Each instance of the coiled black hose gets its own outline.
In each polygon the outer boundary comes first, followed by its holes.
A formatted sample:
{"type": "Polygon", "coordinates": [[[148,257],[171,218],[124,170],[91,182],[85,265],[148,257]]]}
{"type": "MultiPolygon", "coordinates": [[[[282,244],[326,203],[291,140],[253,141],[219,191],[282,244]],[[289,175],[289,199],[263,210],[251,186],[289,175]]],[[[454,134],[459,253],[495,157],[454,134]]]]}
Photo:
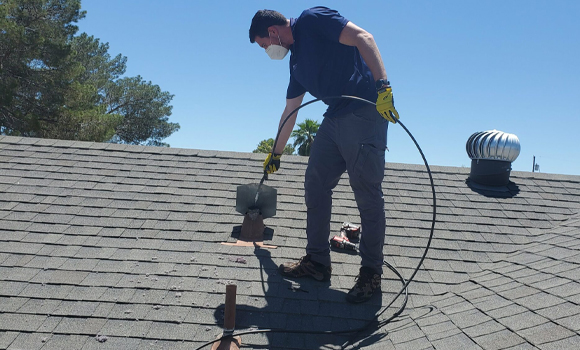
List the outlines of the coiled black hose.
{"type": "MultiPolygon", "coordinates": [[[[391,265],[385,261],[383,263],[397,275],[402,283],[402,287],[389,304],[386,306],[371,319],[366,326],[357,329],[326,331],[312,331],[281,329],[255,329],[224,336],[215,340],[205,343],[195,350],[199,350],[216,342],[227,339],[231,337],[251,334],[270,333],[309,334],[331,335],[332,334],[342,335],[349,334],[354,334],[352,339],[342,345],[343,348],[353,343],[357,335],[366,330],[372,325],[376,325],[377,329],[384,326],[400,315],[405,309],[408,299],[408,286],[414,279],[425,259],[431,244],[434,233],[436,218],[436,194],[435,187],[431,171],[423,152],[415,138],[402,122],[396,121],[405,131],[414,143],[420,154],[424,162],[430,181],[432,192],[432,220],[429,238],[424,251],[420,260],[409,279],[405,280],[403,276],[391,265]],[[378,318],[404,293],[405,299],[401,307],[390,317],[380,322],[377,322],[378,318]]],[[[314,99],[302,104],[287,115],[280,126],[277,133],[272,149],[273,152],[277,144],[278,138],[284,126],[291,116],[302,108],[313,103],[323,100],[342,99],[349,99],[364,102],[373,105],[377,104],[365,99],[354,96],[342,95],[314,99]]],[[[267,173],[264,173],[259,186],[261,186],[267,177],[267,173]]]]}

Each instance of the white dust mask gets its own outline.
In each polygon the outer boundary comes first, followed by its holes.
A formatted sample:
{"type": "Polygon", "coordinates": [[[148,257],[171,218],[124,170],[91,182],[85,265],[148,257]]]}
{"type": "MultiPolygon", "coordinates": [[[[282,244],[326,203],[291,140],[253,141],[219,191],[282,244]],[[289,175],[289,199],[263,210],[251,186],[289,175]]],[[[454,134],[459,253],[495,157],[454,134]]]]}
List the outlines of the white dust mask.
{"type": "MultiPolygon", "coordinates": [[[[274,60],[282,60],[287,54],[289,50],[285,48],[281,45],[281,41],[279,36],[278,35],[279,41],[279,45],[271,43],[266,50],[265,50],[269,57],[274,60]]],[[[270,39],[271,41],[271,36],[270,39]]]]}

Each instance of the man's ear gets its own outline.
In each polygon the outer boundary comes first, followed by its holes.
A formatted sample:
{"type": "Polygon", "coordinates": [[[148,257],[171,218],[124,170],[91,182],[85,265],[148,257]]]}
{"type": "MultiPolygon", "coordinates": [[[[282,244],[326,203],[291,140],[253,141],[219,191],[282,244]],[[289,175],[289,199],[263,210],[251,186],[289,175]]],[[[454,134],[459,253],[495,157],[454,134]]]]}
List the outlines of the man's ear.
{"type": "Polygon", "coordinates": [[[277,36],[279,35],[279,31],[277,27],[278,26],[273,25],[269,27],[268,28],[268,33],[273,36],[277,36]]]}

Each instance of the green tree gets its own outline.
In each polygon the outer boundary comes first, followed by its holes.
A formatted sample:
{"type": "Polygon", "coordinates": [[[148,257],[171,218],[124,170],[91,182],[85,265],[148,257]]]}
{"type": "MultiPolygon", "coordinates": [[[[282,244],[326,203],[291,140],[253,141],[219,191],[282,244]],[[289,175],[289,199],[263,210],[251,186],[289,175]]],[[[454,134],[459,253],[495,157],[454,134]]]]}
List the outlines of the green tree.
{"type": "MultiPolygon", "coordinates": [[[[275,139],[271,138],[266,140],[262,140],[257,147],[253,152],[254,153],[270,153],[272,149],[274,141],[274,140],[275,139]]],[[[283,150],[283,154],[287,155],[291,155],[295,152],[295,148],[290,144],[287,144],[283,150]]]]}
{"type": "Polygon", "coordinates": [[[1,0],[0,5],[0,133],[30,136],[36,136],[41,122],[57,122],[58,111],[64,103],[64,97],[71,84],[72,72],[71,67],[65,64],[71,50],[70,40],[78,29],[73,23],[85,17],[85,12],[80,10],[80,0],[1,0]]]}
{"type": "Polygon", "coordinates": [[[65,95],[65,102],[60,111],[57,123],[41,123],[38,136],[47,138],[68,139],[103,142],[111,140],[115,134],[117,129],[123,121],[124,116],[118,113],[109,113],[106,103],[105,104],[107,92],[117,79],[125,72],[127,59],[120,54],[112,59],[108,53],[108,43],[101,44],[98,39],[84,33],[71,39],[71,46],[72,50],[67,63],[74,74],[73,82],[65,95]]]}
{"type": "Polygon", "coordinates": [[[123,78],[110,85],[105,100],[108,109],[107,114],[115,113],[123,115],[123,120],[120,126],[116,128],[116,133],[112,141],[119,143],[148,145],[153,146],[169,146],[161,141],[169,136],[180,128],[179,123],[168,123],[168,117],[171,113],[172,107],[168,104],[174,96],[167,92],[163,92],[157,85],[144,81],[141,76],[129,78],[123,78]]]}
{"type": "Polygon", "coordinates": [[[98,106],[86,103],[86,96],[92,94],[92,87],[78,86],[67,93],[67,106],[61,109],[58,116],[58,122],[41,122],[36,136],[46,138],[64,139],[73,140],[104,142],[112,139],[115,134],[115,130],[123,122],[123,116],[119,114],[107,114],[104,105],[98,106]],[[75,97],[74,94],[85,95],[82,97],[75,97]]]}
{"type": "Polygon", "coordinates": [[[293,146],[298,148],[298,154],[302,156],[309,156],[311,147],[317,132],[320,126],[319,122],[309,119],[305,119],[305,121],[297,124],[298,128],[292,131],[291,135],[295,140],[293,146]]]}
{"type": "Polygon", "coordinates": [[[103,137],[116,143],[136,144],[155,146],[169,146],[161,141],[180,128],[179,124],[167,122],[173,108],[169,104],[174,96],[166,92],[162,91],[159,86],[143,80],[140,76],[119,78],[125,72],[127,58],[119,54],[113,58],[108,54],[109,43],[100,43],[98,39],[84,33],[73,39],[73,50],[72,61],[80,65],[79,73],[75,81],[86,90],[87,94],[81,95],[77,102],[86,103],[85,107],[89,117],[103,125],[101,129],[94,129],[94,124],[81,119],[77,127],[96,131],[95,137],[103,137]]]}
{"type": "Polygon", "coordinates": [[[122,77],[125,72],[127,58],[119,54],[113,58],[108,54],[108,45],[84,33],[75,37],[78,28],[70,23],[83,19],[85,12],[80,12],[80,0],[0,0],[0,133],[27,136],[161,146],[169,146],[163,140],[179,129],[179,124],[170,122],[172,95],[140,77],[122,77]]]}

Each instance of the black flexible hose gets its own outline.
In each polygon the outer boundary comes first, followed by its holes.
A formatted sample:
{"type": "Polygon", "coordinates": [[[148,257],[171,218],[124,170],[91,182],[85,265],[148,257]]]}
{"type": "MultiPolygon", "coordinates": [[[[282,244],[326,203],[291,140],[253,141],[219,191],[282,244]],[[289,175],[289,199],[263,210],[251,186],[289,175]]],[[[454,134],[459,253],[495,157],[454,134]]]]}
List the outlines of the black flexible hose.
{"type": "MultiPolygon", "coordinates": [[[[387,319],[377,323],[377,329],[388,324],[402,313],[406,306],[408,298],[408,287],[415,277],[424,261],[428,252],[433,238],[436,219],[436,194],[435,187],[431,171],[423,152],[415,138],[399,119],[396,124],[401,126],[413,141],[423,160],[428,174],[432,191],[432,220],[429,238],[424,251],[420,260],[409,279],[405,280],[401,274],[391,265],[384,261],[384,264],[396,274],[403,283],[401,290],[395,296],[390,303],[386,306],[370,320],[366,326],[356,329],[333,331],[310,331],[298,330],[276,329],[261,329],[244,331],[222,337],[204,344],[195,350],[199,350],[209,345],[232,337],[250,334],[271,333],[310,334],[319,334],[324,335],[335,334],[342,335],[354,333],[354,337],[366,330],[377,321],[379,317],[405,292],[405,299],[402,306],[393,315],[387,319]]],[[[277,145],[278,138],[284,126],[291,116],[303,107],[322,100],[343,99],[348,99],[360,101],[373,105],[377,104],[357,96],[340,95],[342,96],[334,96],[314,99],[303,104],[296,108],[286,116],[279,128],[272,148],[272,153],[277,145]]],[[[354,339],[351,339],[341,346],[343,348],[353,343],[354,339]]],[[[267,179],[267,173],[264,173],[260,185],[267,179]]]]}

